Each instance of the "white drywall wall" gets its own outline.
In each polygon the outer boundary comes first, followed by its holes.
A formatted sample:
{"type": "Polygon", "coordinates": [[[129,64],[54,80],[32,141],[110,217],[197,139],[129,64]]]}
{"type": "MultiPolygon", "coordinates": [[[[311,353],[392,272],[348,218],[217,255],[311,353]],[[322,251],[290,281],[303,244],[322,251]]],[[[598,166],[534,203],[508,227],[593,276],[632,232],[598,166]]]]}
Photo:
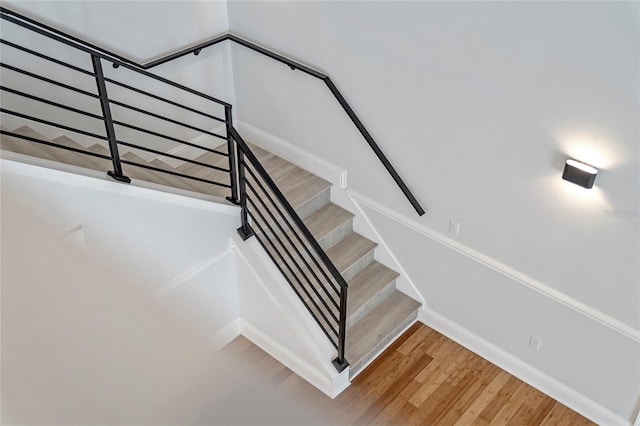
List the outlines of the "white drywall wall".
{"type": "Polygon", "coordinates": [[[622,417],[633,420],[639,405],[637,358],[640,323],[640,139],[638,3],[615,2],[511,2],[229,2],[230,30],[329,74],[429,213],[419,219],[323,83],[238,46],[232,47],[238,118],[348,171],[349,189],[434,233],[446,238],[450,219],[461,223],[461,235],[453,240],[468,252],[478,253],[548,290],[542,299],[530,295],[531,290],[517,280],[499,280],[470,269],[467,256],[452,257],[450,248],[427,249],[424,238],[407,231],[403,221],[371,219],[383,238],[389,238],[395,257],[410,274],[430,308],[489,342],[622,417]],[[561,180],[563,162],[571,156],[601,168],[594,188],[588,191],[561,180]],[[526,344],[534,332],[543,340],[541,352],[532,354],[526,344]],[[474,303],[461,305],[471,291],[474,303]],[[573,319],[575,308],[588,315],[573,319]],[[618,353],[630,354],[617,364],[618,353]],[[590,372],[608,359],[611,364],[590,372]],[[496,312],[496,300],[505,308],[496,312]]]}
{"type": "Polygon", "coordinates": [[[239,306],[233,253],[229,240],[240,222],[237,208],[30,165],[3,160],[1,165],[2,292],[2,316],[3,422],[12,417],[28,424],[114,423],[165,422],[171,419],[180,424],[191,418],[190,410],[200,410],[212,401],[218,381],[210,376],[213,363],[212,351],[239,334],[239,306]]]}
{"type": "MultiPolygon", "coordinates": [[[[438,232],[447,233],[450,218],[462,223],[460,242],[508,264],[636,328],[640,328],[639,222],[640,186],[638,115],[638,3],[615,3],[313,2],[230,2],[230,30],[329,73],[429,213],[419,221],[438,232]],[[565,158],[574,156],[601,168],[594,190],[584,191],[559,179],[565,158]]],[[[239,118],[349,170],[349,187],[412,218],[418,218],[321,81],[234,45],[234,66],[239,118]]]]}
{"type": "MultiPolygon", "coordinates": [[[[34,247],[61,244],[66,241],[78,245],[83,256],[120,276],[135,287],[130,290],[159,303],[172,311],[198,333],[208,338],[240,317],[235,282],[235,266],[229,242],[239,220],[236,208],[125,185],[108,180],[103,180],[2,160],[2,186],[3,272],[7,267],[20,276],[20,265],[43,262],[35,253],[33,258],[20,259],[16,265],[10,258],[14,250],[30,242],[34,247]],[[46,236],[29,238],[28,231],[23,244],[16,229],[29,231],[31,221],[46,230],[46,236]]],[[[3,287],[15,283],[3,280],[3,287]]]]}
{"type": "Polygon", "coordinates": [[[236,330],[235,336],[227,333],[227,339],[237,336],[239,321],[232,251],[218,252],[217,260],[197,274],[182,274],[182,285],[165,286],[160,304],[127,272],[130,265],[115,256],[95,256],[98,231],[92,227],[102,220],[103,234],[118,227],[131,231],[120,240],[122,250],[138,250],[127,261],[152,263],[158,269],[167,261],[162,254],[172,250],[196,256],[206,253],[204,240],[212,248],[228,246],[229,232],[235,232],[237,209],[136,188],[2,160],[2,171],[2,424],[40,425],[101,424],[195,425],[210,424],[327,424],[326,416],[289,390],[275,391],[269,381],[273,377],[233,351],[218,353],[202,336],[225,322],[236,330]],[[80,212],[100,216],[88,225],[61,236],[59,227],[71,222],[80,212]],[[115,216],[112,209],[101,209],[105,204],[130,210],[126,219],[115,216]],[[48,178],[46,197],[42,197],[43,178],[48,178]],[[158,230],[151,239],[143,232],[150,229],[158,230]],[[50,202],[57,194],[65,204],[50,202]],[[194,329],[192,319],[200,315],[198,327],[194,329]],[[169,230],[180,228],[179,238],[169,230]],[[224,227],[227,233],[218,233],[218,227],[224,227]]]}

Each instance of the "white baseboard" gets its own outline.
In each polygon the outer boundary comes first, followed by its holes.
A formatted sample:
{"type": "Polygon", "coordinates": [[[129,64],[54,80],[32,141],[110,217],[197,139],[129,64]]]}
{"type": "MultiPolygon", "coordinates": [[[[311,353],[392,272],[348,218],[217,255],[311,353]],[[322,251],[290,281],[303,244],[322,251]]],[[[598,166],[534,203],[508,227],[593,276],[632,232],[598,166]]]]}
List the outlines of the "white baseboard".
{"type": "Polygon", "coordinates": [[[236,126],[247,142],[250,142],[292,163],[305,170],[330,182],[337,187],[347,189],[347,171],[307,152],[284,140],[242,121],[236,121],[236,126]]]}
{"type": "Polygon", "coordinates": [[[630,425],[629,421],[625,419],[560,382],[505,351],[447,318],[424,306],[419,319],[423,323],[451,339],[537,389],[553,398],[577,412],[597,423],[603,425],[630,425]]]}
{"type": "Polygon", "coordinates": [[[238,318],[224,327],[214,334],[209,338],[209,342],[216,351],[221,349],[232,341],[236,338],[241,335],[241,330],[242,324],[241,319],[238,318]]]}
{"type": "Polygon", "coordinates": [[[284,365],[291,369],[295,373],[326,394],[331,395],[332,393],[330,380],[326,377],[318,373],[316,369],[304,360],[299,357],[287,348],[271,338],[257,326],[242,318],[241,323],[241,334],[284,365]]]}

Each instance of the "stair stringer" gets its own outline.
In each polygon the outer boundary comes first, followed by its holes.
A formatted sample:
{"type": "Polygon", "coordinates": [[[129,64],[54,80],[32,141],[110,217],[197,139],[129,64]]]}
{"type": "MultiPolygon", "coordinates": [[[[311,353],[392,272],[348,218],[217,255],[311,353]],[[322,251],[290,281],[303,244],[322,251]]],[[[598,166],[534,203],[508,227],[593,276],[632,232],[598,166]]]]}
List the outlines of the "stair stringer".
{"type": "Polygon", "coordinates": [[[337,352],[273,263],[254,236],[243,242],[239,236],[235,236],[231,239],[235,249],[241,324],[241,334],[311,384],[333,399],[349,385],[349,368],[338,374],[331,361],[337,356],[337,352]]]}

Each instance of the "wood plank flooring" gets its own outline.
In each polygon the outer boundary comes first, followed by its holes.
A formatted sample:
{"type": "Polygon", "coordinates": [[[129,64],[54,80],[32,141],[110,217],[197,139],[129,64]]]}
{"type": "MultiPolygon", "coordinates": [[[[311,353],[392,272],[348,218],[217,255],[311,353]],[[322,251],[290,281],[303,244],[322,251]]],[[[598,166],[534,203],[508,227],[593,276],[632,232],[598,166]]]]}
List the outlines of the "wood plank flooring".
{"type": "Polygon", "coordinates": [[[317,416],[317,424],[349,425],[593,425],[590,421],[437,332],[420,323],[416,323],[408,330],[371,365],[355,378],[350,387],[333,401],[243,337],[239,337],[222,351],[264,374],[262,378],[274,392],[290,397],[295,403],[317,416]]]}

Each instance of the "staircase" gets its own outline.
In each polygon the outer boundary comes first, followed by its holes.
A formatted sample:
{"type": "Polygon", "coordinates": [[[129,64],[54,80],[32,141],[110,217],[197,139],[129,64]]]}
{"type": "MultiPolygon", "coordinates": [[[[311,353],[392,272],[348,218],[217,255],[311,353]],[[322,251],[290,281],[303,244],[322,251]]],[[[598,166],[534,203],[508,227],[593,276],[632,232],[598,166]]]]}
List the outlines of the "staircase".
{"type": "MultiPolygon", "coordinates": [[[[345,352],[350,368],[350,378],[355,376],[407,327],[417,319],[420,304],[396,289],[396,281],[399,274],[375,260],[376,244],[353,231],[353,214],[331,202],[331,184],[320,178],[261,148],[251,145],[252,151],[271,177],[348,284],[347,323],[345,352]]],[[[133,183],[140,181],[196,193],[219,197],[228,196],[228,189],[168,174],[174,172],[214,181],[229,182],[228,173],[201,167],[188,162],[173,168],[158,157],[148,162],[131,150],[122,155],[124,173],[131,178],[133,183]],[[164,170],[168,173],[161,173],[141,167],[146,165],[164,170]],[[137,163],[142,166],[129,165],[128,161],[137,163]]],[[[3,134],[0,142],[2,150],[53,161],[102,172],[109,169],[111,161],[8,136],[3,134]]],[[[282,271],[291,271],[288,281],[307,303],[312,298],[315,310],[327,313],[323,307],[329,304],[330,292],[303,292],[300,284],[305,274],[321,274],[304,255],[299,253],[293,260],[279,257],[277,247],[262,244],[282,271]],[[289,263],[296,260],[308,266],[300,270],[291,267],[289,263]]],[[[275,235],[294,253],[295,245],[287,234],[274,218],[251,216],[257,238],[261,239],[269,225],[280,230],[275,235]]],[[[64,135],[52,141],[68,147],[108,156],[108,149],[99,143],[86,148],[64,135]]],[[[223,167],[228,166],[228,158],[208,152],[194,160],[208,164],[223,167]]],[[[26,125],[11,132],[43,140],[48,140],[26,125]]],[[[226,153],[226,145],[222,144],[218,150],[226,153]]]]}

